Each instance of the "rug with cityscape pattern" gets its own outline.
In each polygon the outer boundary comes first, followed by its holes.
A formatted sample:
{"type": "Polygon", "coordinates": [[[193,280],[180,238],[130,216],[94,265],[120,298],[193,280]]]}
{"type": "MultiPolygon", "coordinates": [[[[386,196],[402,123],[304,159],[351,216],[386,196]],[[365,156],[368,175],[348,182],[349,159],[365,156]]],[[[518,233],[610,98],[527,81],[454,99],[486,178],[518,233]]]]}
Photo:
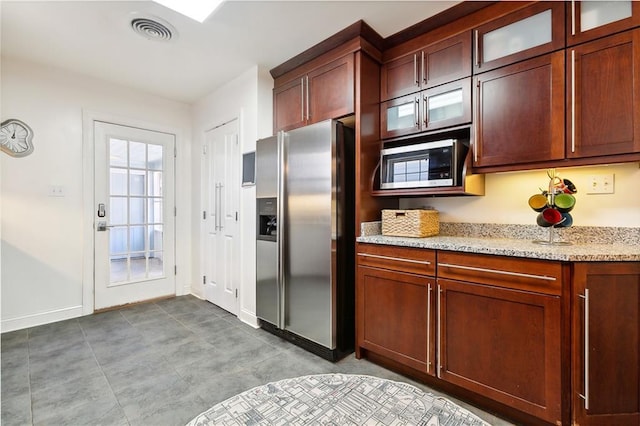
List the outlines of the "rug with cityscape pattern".
{"type": "Polygon", "coordinates": [[[217,404],[193,419],[187,426],[284,425],[402,425],[444,426],[491,426],[474,414],[445,398],[426,393],[411,385],[370,376],[341,374],[321,374],[287,379],[253,388],[217,404]]]}

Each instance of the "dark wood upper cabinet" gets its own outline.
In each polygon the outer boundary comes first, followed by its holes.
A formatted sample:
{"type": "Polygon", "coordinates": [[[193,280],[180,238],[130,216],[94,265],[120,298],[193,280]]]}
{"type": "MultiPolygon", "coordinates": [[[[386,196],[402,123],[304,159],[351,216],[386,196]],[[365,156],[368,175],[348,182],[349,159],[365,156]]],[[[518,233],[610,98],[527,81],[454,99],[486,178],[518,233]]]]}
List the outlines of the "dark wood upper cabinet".
{"type": "Polygon", "coordinates": [[[564,35],[565,6],[563,2],[538,2],[477,27],[474,31],[474,58],[473,69],[476,74],[564,48],[565,44],[564,35]]]}
{"type": "Polygon", "coordinates": [[[274,132],[281,130],[288,130],[303,126],[306,122],[305,98],[304,93],[305,87],[305,78],[301,77],[273,89],[274,127],[274,132]]]}
{"type": "Polygon", "coordinates": [[[573,381],[573,424],[585,426],[637,426],[640,422],[640,262],[619,262],[615,263],[579,263],[574,265],[573,282],[573,381]]]}
{"type": "Polygon", "coordinates": [[[354,112],[354,58],[352,54],[346,56],[319,68],[309,72],[307,76],[308,82],[308,118],[309,124],[333,118],[339,118],[354,112]]]}
{"type": "Polygon", "coordinates": [[[474,104],[474,124],[475,128],[474,167],[495,166],[504,166],[564,159],[565,153],[564,135],[565,131],[564,110],[564,51],[559,51],[474,76],[474,89],[476,93],[474,104]]]}
{"type": "Polygon", "coordinates": [[[575,46],[567,50],[567,158],[578,158],[636,153],[640,150],[640,28],[575,46]]]}
{"type": "Polygon", "coordinates": [[[288,130],[332,118],[339,118],[353,113],[355,108],[354,63],[354,57],[352,53],[314,69],[303,75],[276,87],[273,89],[274,115],[274,131],[288,130]]]}
{"type": "Polygon", "coordinates": [[[421,48],[417,51],[388,62],[383,65],[381,72],[381,100],[385,101],[469,76],[471,72],[471,35],[468,31],[421,48]]]}
{"type": "Polygon", "coordinates": [[[567,2],[566,25],[566,35],[567,45],[570,46],[599,38],[640,26],[640,2],[629,0],[620,0],[618,1],[575,1],[567,2]]]}

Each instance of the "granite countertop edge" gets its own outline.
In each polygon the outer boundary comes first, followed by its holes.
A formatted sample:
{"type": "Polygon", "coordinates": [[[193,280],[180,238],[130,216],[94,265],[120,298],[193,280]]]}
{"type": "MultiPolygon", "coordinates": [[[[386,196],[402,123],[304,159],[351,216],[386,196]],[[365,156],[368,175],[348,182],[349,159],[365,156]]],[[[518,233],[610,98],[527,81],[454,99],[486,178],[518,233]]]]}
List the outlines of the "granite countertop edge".
{"type": "Polygon", "coordinates": [[[523,240],[492,238],[474,238],[451,236],[438,236],[421,238],[403,237],[396,237],[380,235],[371,235],[356,238],[356,242],[431,249],[473,253],[499,255],[547,260],[576,262],[621,261],[640,261],[640,245],[620,244],[577,244],[566,246],[554,246],[538,244],[531,240],[523,240]]]}

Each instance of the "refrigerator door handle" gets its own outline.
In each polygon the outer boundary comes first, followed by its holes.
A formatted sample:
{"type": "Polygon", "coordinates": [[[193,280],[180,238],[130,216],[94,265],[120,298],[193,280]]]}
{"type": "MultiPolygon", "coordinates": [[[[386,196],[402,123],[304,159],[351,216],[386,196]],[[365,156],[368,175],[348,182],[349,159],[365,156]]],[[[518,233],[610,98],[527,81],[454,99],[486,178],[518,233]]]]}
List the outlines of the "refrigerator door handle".
{"type": "Polygon", "coordinates": [[[277,201],[276,205],[277,229],[276,235],[277,245],[277,268],[278,290],[279,294],[278,299],[279,303],[278,310],[278,328],[284,329],[285,325],[285,282],[284,259],[285,218],[284,211],[284,196],[285,190],[284,186],[285,178],[282,173],[286,173],[286,168],[283,167],[285,159],[285,132],[281,131],[277,135],[277,201]]]}

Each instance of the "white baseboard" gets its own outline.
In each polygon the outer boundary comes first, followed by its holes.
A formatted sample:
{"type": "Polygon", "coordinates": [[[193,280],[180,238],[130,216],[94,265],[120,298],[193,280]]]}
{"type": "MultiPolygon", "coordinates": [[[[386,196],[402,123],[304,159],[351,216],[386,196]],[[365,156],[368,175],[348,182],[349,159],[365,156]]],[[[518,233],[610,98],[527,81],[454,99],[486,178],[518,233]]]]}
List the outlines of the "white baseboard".
{"type": "Polygon", "coordinates": [[[34,314],[16,318],[2,320],[1,325],[1,330],[3,333],[27,328],[79,317],[83,316],[83,307],[80,305],[42,313],[34,314]]]}
{"type": "Polygon", "coordinates": [[[253,327],[254,328],[260,328],[259,324],[258,319],[255,314],[255,313],[244,310],[241,309],[240,312],[239,319],[243,322],[253,327]]]}

